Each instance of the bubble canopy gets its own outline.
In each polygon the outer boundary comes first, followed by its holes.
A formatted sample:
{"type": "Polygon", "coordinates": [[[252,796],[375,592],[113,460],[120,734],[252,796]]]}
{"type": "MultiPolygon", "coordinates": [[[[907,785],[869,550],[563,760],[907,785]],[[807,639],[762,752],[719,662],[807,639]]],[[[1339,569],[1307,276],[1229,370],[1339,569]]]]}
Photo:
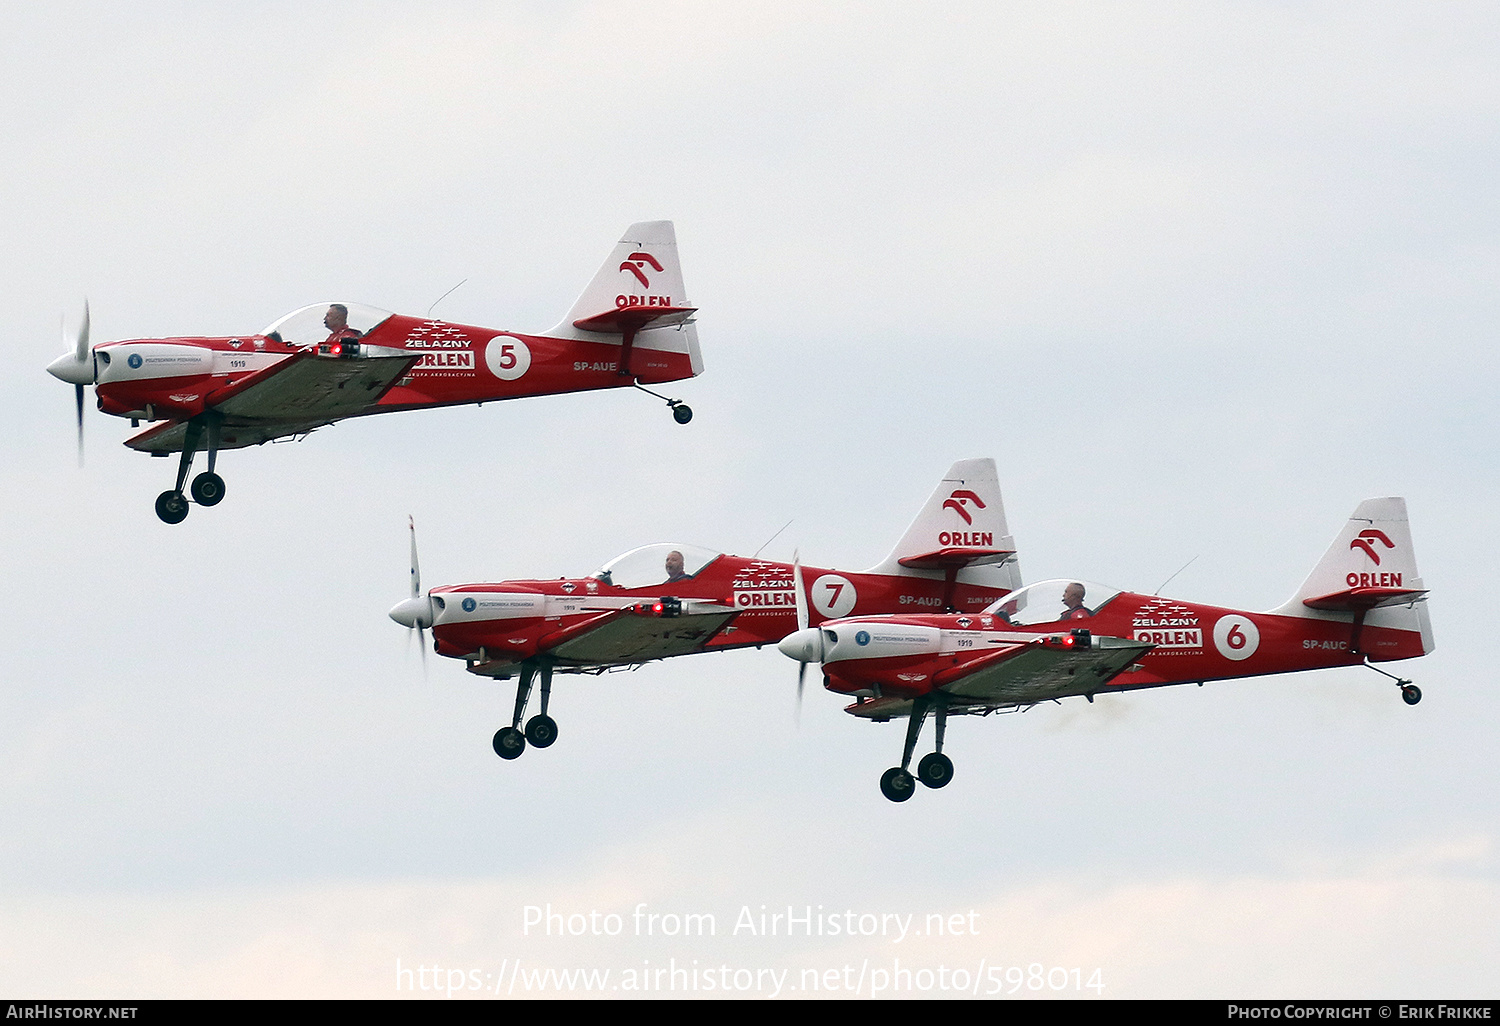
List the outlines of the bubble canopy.
{"type": "Polygon", "coordinates": [[[331,307],[340,306],[347,310],[347,325],[364,336],[391,316],[392,312],[361,304],[325,302],[304,307],[285,315],[264,329],[260,334],[267,336],[277,335],[285,343],[292,346],[318,345],[328,339],[330,331],[325,325],[325,319],[331,307]]]}
{"type": "Polygon", "coordinates": [[[590,575],[603,583],[629,589],[669,583],[668,557],[679,556],[682,562],[681,574],[685,577],[694,576],[710,563],[722,556],[721,552],[697,546],[668,543],[659,543],[634,549],[617,557],[590,575]]]}
{"type": "Polygon", "coordinates": [[[1028,626],[1077,619],[1085,619],[1095,614],[1121,591],[1081,579],[1064,578],[1035,583],[1012,592],[988,606],[984,612],[1016,626],[1028,626]],[[1082,595],[1076,595],[1076,589],[1082,589],[1082,595]],[[1070,597],[1070,589],[1074,589],[1074,596],[1070,597]]]}

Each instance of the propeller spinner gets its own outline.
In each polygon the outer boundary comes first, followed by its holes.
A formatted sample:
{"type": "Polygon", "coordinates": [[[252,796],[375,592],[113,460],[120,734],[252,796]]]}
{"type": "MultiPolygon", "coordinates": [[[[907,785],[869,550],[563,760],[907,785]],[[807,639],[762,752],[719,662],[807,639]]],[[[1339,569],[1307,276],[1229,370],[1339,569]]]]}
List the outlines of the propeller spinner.
{"type": "Polygon", "coordinates": [[[798,630],[787,636],[778,644],[778,651],[799,662],[799,670],[797,682],[797,712],[799,719],[804,691],[806,669],[809,662],[821,662],[824,654],[822,630],[809,627],[809,613],[807,608],[799,555],[794,552],[794,592],[798,630]]]}
{"type": "Polygon", "coordinates": [[[431,627],[436,620],[431,598],[421,594],[420,576],[413,518],[409,517],[410,543],[410,597],[392,608],[388,614],[394,621],[418,632],[421,642],[424,675],[426,668],[426,648],[425,629],[431,627]]]}
{"type": "Polygon", "coordinates": [[[83,423],[85,386],[95,382],[95,367],[89,344],[90,326],[90,311],[86,300],[81,323],[75,337],[70,340],[64,331],[65,353],[47,365],[47,371],[60,380],[73,384],[75,388],[79,466],[83,464],[83,423]]]}

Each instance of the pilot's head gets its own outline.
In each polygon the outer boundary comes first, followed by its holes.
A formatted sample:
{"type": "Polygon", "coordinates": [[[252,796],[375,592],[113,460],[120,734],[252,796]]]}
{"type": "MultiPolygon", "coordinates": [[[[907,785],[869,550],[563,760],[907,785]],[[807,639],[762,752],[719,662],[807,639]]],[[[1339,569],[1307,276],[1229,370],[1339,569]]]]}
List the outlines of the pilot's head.
{"type": "Polygon", "coordinates": [[[347,327],[347,307],[341,304],[334,304],[329,307],[324,319],[324,325],[330,331],[340,331],[347,327]]]}
{"type": "Polygon", "coordinates": [[[683,575],[685,562],[683,555],[680,551],[674,550],[668,553],[665,562],[665,570],[669,579],[678,577],[683,575]]]}
{"type": "Polygon", "coordinates": [[[1075,582],[1067,585],[1063,595],[1063,604],[1070,610],[1081,608],[1085,597],[1085,587],[1080,583],[1075,582]]]}

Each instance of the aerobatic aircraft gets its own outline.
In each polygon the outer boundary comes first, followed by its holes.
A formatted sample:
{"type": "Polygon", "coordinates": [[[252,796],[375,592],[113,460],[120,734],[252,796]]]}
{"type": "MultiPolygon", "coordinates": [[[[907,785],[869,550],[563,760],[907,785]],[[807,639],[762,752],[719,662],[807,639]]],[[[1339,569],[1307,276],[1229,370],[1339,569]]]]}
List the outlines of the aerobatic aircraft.
{"type": "MultiPolygon", "coordinates": [[[[802,664],[821,662],[826,689],[856,698],[846,712],[875,721],[909,717],[901,764],[882,775],[881,790],[891,801],[906,801],[916,790],[909,766],[925,717],[935,719],[935,751],[920,759],[915,777],[931,788],[944,787],[953,777],[953,763],[942,751],[947,716],[1023,710],[1039,702],[1120,691],[1408,659],[1428,654],[1434,647],[1424,585],[1417,573],[1404,499],[1389,496],[1363,501],[1300,589],[1282,606],[1261,614],[1127,592],[1068,578],[1038,582],[1006,595],[978,613],[838,618],[815,625],[799,611],[800,629],[779,642],[781,652],[802,664]]],[[[1376,669],[1396,681],[1407,704],[1420,702],[1421,691],[1410,681],[1376,669]]]]}
{"type": "Polygon", "coordinates": [[[296,310],[255,333],[232,337],[184,337],[127,340],[90,345],[88,307],[69,349],[46,369],[75,388],[81,461],[85,385],[94,384],[100,411],[153,426],[125,441],[127,446],[158,456],[181,452],[175,485],[156,499],[156,512],[165,523],[180,523],[189,512],[188,493],[200,506],[216,505],[224,496],[225,484],[215,470],[218,452],[296,436],[349,417],[633,385],[666,402],[679,424],[692,418],[689,406],[643,387],[697,376],[703,370],[692,306],[686,300],[672,222],[633,224],[561,323],[541,335],[513,332],[402,315],[353,303],[319,303],[296,310]],[[196,451],[207,451],[207,467],[183,493],[196,451]]]}
{"type": "Polygon", "coordinates": [[[421,592],[414,527],[412,531],[410,597],[390,610],[391,619],[419,632],[431,627],[437,654],[464,660],[470,673],[500,679],[519,676],[512,721],[493,736],[493,748],[504,759],[515,759],[530,745],[544,749],[555,741],[558,726],[548,714],[553,673],[599,673],[668,657],[774,643],[796,628],[799,602],[809,622],[863,613],[945,609],[975,613],[1021,584],[992,459],[955,463],[889,556],[879,565],[860,573],[804,568],[811,585],[794,589],[793,565],[675,543],[637,547],[584,577],[448,586],[421,592]],[[540,677],[540,711],[520,729],[534,681],[540,677]]]}

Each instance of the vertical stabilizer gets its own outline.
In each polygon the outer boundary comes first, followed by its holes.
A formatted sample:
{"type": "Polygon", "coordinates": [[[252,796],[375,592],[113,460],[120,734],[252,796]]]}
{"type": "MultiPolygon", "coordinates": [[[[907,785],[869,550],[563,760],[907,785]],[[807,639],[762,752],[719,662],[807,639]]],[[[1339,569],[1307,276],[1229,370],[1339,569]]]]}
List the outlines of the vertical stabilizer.
{"type": "Polygon", "coordinates": [[[987,458],[957,461],[950,469],[889,556],[869,573],[939,577],[957,567],[960,581],[1007,589],[1021,586],[1014,540],[1009,533],[994,460],[987,458]]]}
{"type": "Polygon", "coordinates": [[[1294,596],[1274,612],[1281,615],[1324,618],[1349,616],[1355,623],[1420,633],[1423,653],[1433,651],[1433,635],[1426,603],[1427,591],[1417,569],[1404,499],[1399,497],[1369,498],[1358,506],[1320,561],[1294,596]]]}
{"type": "Polygon", "coordinates": [[[673,222],[667,221],[634,223],[626,232],[561,323],[547,334],[553,337],[588,337],[602,333],[618,333],[621,312],[636,311],[658,326],[683,321],[693,311],[686,299],[673,222]]]}

